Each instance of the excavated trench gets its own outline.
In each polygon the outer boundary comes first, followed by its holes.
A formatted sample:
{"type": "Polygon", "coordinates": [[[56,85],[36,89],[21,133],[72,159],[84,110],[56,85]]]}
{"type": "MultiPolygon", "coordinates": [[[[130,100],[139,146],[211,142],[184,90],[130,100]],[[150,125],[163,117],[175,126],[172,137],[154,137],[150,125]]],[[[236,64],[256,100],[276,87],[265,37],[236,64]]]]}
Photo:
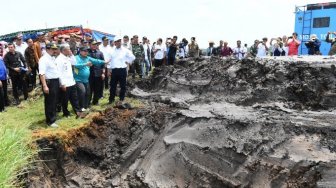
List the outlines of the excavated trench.
{"type": "Polygon", "coordinates": [[[69,133],[69,140],[65,142],[55,137],[39,139],[36,144],[42,149],[33,168],[25,176],[26,187],[171,187],[336,187],[336,126],[335,122],[336,92],[336,73],[334,62],[293,62],[289,60],[278,60],[266,59],[260,60],[248,59],[241,61],[211,58],[213,59],[190,59],[170,67],[156,68],[150,78],[129,84],[131,88],[128,95],[140,100],[145,104],[143,108],[124,110],[111,108],[94,118],[91,125],[69,133]]]}

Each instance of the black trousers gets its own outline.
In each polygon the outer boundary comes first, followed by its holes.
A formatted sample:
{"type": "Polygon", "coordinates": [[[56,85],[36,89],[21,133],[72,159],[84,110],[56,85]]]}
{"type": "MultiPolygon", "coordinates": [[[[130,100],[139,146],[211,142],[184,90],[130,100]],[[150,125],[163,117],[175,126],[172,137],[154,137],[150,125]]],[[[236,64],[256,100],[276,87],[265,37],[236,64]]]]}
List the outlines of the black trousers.
{"type": "Polygon", "coordinates": [[[155,67],[159,67],[163,65],[163,59],[155,59],[154,61],[154,65],[155,67]]]}
{"type": "MultiPolygon", "coordinates": [[[[107,89],[109,88],[109,81],[108,70],[109,69],[105,68],[105,75],[104,84],[104,88],[107,89]]],[[[103,97],[103,92],[102,95],[103,97]]]]}
{"type": "Polygon", "coordinates": [[[68,105],[69,99],[75,114],[81,111],[81,110],[79,106],[78,96],[77,91],[76,85],[72,85],[74,86],[67,87],[66,90],[61,92],[62,104],[63,115],[66,116],[70,115],[70,113],[68,109],[68,105]]]}
{"type": "Polygon", "coordinates": [[[103,95],[103,91],[104,81],[101,77],[90,77],[90,81],[89,79],[90,85],[90,97],[89,95],[90,102],[90,104],[92,99],[92,104],[97,104],[99,100],[103,95]]]}
{"type": "Polygon", "coordinates": [[[31,74],[29,76],[29,86],[31,86],[33,88],[37,87],[36,86],[36,79],[38,68],[37,67],[33,67],[32,70],[31,74]]]}
{"type": "Polygon", "coordinates": [[[8,90],[8,80],[1,80],[2,84],[2,88],[0,90],[3,94],[4,100],[4,106],[9,106],[8,90]]]}
{"type": "Polygon", "coordinates": [[[131,65],[129,70],[132,75],[133,79],[136,75],[137,73],[141,78],[142,76],[142,65],[143,65],[141,61],[141,60],[136,59],[131,65]]]}
{"type": "Polygon", "coordinates": [[[47,80],[46,80],[48,88],[49,88],[49,94],[45,94],[44,92],[44,103],[45,109],[46,123],[49,125],[53,124],[56,120],[56,109],[57,101],[59,93],[59,79],[49,79],[47,80]]]}
{"type": "Polygon", "coordinates": [[[18,74],[16,75],[12,75],[10,76],[11,78],[13,90],[13,95],[16,100],[17,100],[19,99],[19,95],[18,93],[19,87],[20,89],[22,85],[22,89],[24,96],[25,100],[28,96],[27,79],[24,74],[18,74]]]}
{"type": "Polygon", "coordinates": [[[121,90],[120,91],[119,96],[121,101],[123,101],[125,97],[126,91],[126,87],[127,69],[125,68],[114,68],[116,69],[112,69],[112,72],[110,86],[110,94],[109,101],[112,102],[115,100],[117,85],[119,82],[121,90]]]}

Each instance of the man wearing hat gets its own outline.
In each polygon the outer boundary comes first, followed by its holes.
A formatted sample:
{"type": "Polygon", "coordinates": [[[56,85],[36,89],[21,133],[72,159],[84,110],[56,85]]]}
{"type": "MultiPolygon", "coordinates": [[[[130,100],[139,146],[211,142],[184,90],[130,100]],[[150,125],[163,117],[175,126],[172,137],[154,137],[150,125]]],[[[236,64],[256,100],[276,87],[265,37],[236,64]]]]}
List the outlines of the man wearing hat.
{"type": "Polygon", "coordinates": [[[92,40],[92,35],[89,33],[85,33],[84,36],[84,40],[88,42],[91,40],[92,40]]]}
{"type": "Polygon", "coordinates": [[[56,128],[59,126],[55,123],[56,121],[56,112],[57,102],[59,95],[59,91],[60,85],[59,81],[60,75],[61,74],[58,69],[57,65],[55,61],[55,57],[58,49],[57,45],[53,43],[48,43],[46,46],[46,53],[40,58],[39,63],[39,73],[45,100],[44,101],[46,121],[47,124],[52,127],[56,128]]]}
{"type": "MultiPolygon", "coordinates": [[[[90,89],[89,102],[90,104],[92,99],[92,105],[97,105],[99,100],[99,99],[103,97],[103,88],[105,77],[105,64],[97,64],[99,65],[94,65],[90,67],[90,78],[89,76],[90,89]]],[[[102,52],[98,49],[98,45],[101,43],[94,40],[93,39],[90,43],[90,48],[88,51],[88,56],[89,56],[96,59],[104,60],[104,56],[102,52]]]]}
{"type": "Polygon", "coordinates": [[[319,39],[318,39],[316,34],[312,34],[309,41],[305,42],[305,45],[308,49],[308,55],[320,55],[320,49],[321,43],[319,39]]]}
{"type": "Polygon", "coordinates": [[[89,83],[90,71],[90,67],[94,65],[105,65],[103,64],[110,62],[90,57],[88,55],[89,48],[87,47],[81,47],[80,50],[80,54],[75,57],[76,58],[76,62],[74,65],[74,76],[76,83],[77,88],[79,97],[79,105],[82,110],[83,111],[87,111],[86,110],[89,106],[89,96],[90,92],[89,83]]]}
{"type": "Polygon", "coordinates": [[[119,83],[121,88],[120,91],[119,96],[120,102],[124,101],[125,97],[126,90],[126,86],[127,70],[128,64],[131,64],[136,58],[130,50],[122,46],[121,42],[122,38],[117,36],[116,38],[115,36],[115,48],[112,49],[110,56],[110,62],[107,67],[108,67],[109,71],[109,75],[111,75],[109,104],[112,104],[115,100],[117,84],[119,83]]]}
{"type": "MultiPolygon", "coordinates": [[[[99,49],[103,54],[104,55],[104,59],[108,59],[112,50],[112,48],[109,44],[109,39],[105,36],[103,36],[102,39],[102,43],[99,47],[99,49]]],[[[108,89],[109,85],[109,76],[107,74],[108,72],[106,67],[105,69],[105,76],[104,83],[105,89],[108,89]]],[[[110,42],[114,43],[112,42],[115,42],[111,40],[110,42]]]]}
{"type": "Polygon", "coordinates": [[[209,47],[208,47],[206,52],[207,56],[211,56],[216,54],[216,50],[214,46],[214,41],[210,40],[212,41],[209,41],[209,47]]]}

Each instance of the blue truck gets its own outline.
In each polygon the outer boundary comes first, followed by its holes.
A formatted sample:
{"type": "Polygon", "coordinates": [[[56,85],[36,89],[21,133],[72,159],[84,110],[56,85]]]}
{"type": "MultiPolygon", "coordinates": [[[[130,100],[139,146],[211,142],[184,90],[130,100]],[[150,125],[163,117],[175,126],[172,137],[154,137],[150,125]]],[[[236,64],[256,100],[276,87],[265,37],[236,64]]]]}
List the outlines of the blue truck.
{"type": "MultiPolygon", "coordinates": [[[[299,54],[304,55],[308,54],[308,50],[304,44],[305,42],[309,41],[312,34],[316,34],[318,39],[322,42],[321,44],[320,51],[323,55],[327,55],[330,48],[330,43],[325,42],[327,35],[328,31],[336,32],[336,2],[327,2],[329,3],[308,4],[304,6],[295,6],[295,32],[298,33],[299,38],[302,42],[299,48],[299,54]]],[[[330,35],[331,39],[332,38],[336,37],[335,35],[330,35]]]]}

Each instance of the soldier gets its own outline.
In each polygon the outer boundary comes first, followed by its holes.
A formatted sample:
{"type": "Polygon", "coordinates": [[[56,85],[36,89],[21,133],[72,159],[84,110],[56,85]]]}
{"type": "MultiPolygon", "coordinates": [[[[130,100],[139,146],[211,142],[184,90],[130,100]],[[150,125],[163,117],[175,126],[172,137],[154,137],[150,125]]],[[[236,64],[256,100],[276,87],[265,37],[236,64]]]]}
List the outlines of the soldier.
{"type": "Polygon", "coordinates": [[[191,42],[188,46],[189,50],[188,49],[189,53],[189,57],[199,57],[199,47],[197,43],[196,42],[195,37],[191,37],[191,42]]]}
{"type": "Polygon", "coordinates": [[[130,68],[130,72],[132,73],[132,77],[135,78],[136,73],[139,74],[140,78],[142,78],[142,69],[145,57],[145,54],[143,46],[138,43],[138,36],[136,35],[133,36],[132,51],[133,53],[136,58],[130,68]]]}

